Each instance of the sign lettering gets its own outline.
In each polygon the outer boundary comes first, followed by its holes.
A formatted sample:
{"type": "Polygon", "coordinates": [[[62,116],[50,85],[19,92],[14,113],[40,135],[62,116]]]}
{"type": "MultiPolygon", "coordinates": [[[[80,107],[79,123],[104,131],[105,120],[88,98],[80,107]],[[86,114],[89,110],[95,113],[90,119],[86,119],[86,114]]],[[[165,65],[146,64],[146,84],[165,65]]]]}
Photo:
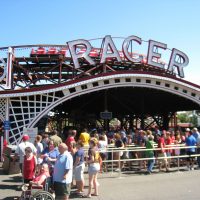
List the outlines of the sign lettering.
{"type": "MultiPolygon", "coordinates": [[[[92,50],[92,46],[89,41],[85,40],[73,40],[75,41],[71,41],[67,42],[69,49],[74,65],[76,69],[80,68],[79,58],[83,59],[91,65],[95,65],[96,64],[94,60],[89,55],[92,50]],[[77,52],[77,48],[79,47],[82,46],[85,48],[83,52],[77,52]]],[[[189,61],[189,60],[188,56],[184,53],[177,49],[173,48],[171,54],[170,58],[168,63],[167,70],[174,72],[175,68],[177,69],[178,75],[179,76],[183,78],[184,78],[184,73],[183,68],[188,65],[189,61]]],[[[163,69],[164,69],[165,65],[161,62],[158,62],[162,57],[163,56],[154,49],[161,49],[166,50],[167,48],[167,44],[166,44],[152,40],[149,40],[148,44],[147,59],[147,63],[145,64],[149,65],[163,69]]],[[[103,38],[102,43],[102,50],[99,56],[100,56],[100,64],[104,64],[108,58],[115,58],[118,62],[122,62],[119,52],[117,49],[111,36],[108,35],[103,38]]],[[[136,36],[133,35],[128,37],[123,41],[122,48],[123,55],[127,60],[133,63],[136,62],[142,62],[142,58],[141,57],[135,58],[128,52],[128,49],[131,41],[135,41],[138,45],[142,45],[142,39],[136,36]]]]}

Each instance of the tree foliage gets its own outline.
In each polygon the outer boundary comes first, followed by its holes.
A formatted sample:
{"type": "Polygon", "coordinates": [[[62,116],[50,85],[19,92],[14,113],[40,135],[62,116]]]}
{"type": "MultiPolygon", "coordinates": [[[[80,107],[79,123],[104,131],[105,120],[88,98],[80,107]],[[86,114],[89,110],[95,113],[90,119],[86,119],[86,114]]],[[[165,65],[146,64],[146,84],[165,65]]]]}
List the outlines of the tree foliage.
{"type": "Polygon", "coordinates": [[[183,123],[190,123],[194,126],[197,126],[198,124],[198,122],[197,115],[189,113],[185,112],[187,113],[181,113],[177,114],[177,116],[178,122],[183,123]]]}
{"type": "Polygon", "coordinates": [[[186,113],[179,113],[181,114],[177,114],[177,116],[178,122],[183,123],[189,123],[190,122],[190,118],[188,114],[186,113]]]}

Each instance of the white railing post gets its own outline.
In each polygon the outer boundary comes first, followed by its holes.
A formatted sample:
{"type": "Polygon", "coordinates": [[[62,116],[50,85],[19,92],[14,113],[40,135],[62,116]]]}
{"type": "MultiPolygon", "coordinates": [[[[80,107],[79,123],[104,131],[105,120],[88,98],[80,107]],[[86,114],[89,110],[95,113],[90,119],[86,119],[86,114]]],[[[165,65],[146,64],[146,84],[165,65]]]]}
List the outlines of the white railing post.
{"type": "Polygon", "coordinates": [[[114,157],[113,152],[113,148],[111,152],[112,164],[112,174],[113,172],[113,159],[114,157]]]}
{"type": "Polygon", "coordinates": [[[121,177],[121,158],[120,153],[122,152],[118,151],[119,155],[118,165],[119,169],[118,173],[118,177],[121,177]]]}
{"type": "Polygon", "coordinates": [[[178,168],[178,173],[180,169],[180,156],[179,158],[180,154],[180,145],[179,147],[179,151],[177,160],[178,168]]]}

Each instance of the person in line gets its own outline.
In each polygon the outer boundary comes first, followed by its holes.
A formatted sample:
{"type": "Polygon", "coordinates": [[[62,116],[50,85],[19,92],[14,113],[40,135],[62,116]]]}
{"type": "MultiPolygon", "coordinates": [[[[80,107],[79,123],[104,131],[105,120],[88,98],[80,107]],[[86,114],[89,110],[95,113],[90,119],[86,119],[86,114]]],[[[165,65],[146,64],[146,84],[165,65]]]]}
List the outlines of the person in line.
{"type": "Polygon", "coordinates": [[[29,143],[29,139],[30,139],[28,135],[24,134],[22,138],[22,142],[18,145],[15,151],[15,154],[13,158],[14,161],[18,159],[19,157],[19,166],[22,173],[23,171],[23,165],[24,161],[25,149],[26,147],[30,147],[34,155],[38,154],[37,153],[37,150],[34,145],[34,143],[33,145],[30,141],[29,143]]]}
{"type": "Polygon", "coordinates": [[[50,140],[48,144],[48,147],[44,149],[41,155],[42,160],[43,158],[43,163],[47,163],[49,168],[50,173],[51,177],[53,175],[53,171],[55,163],[59,154],[59,152],[57,148],[56,146],[55,148],[54,142],[50,140]]]}
{"type": "MultiPolygon", "coordinates": [[[[142,130],[139,131],[140,136],[139,138],[138,145],[142,148],[144,148],[147,140],[147,135],[146,131],[142,130]]],[[[139,169],[142,170],[143,168],[146,169],[146,162],[147,164],[146,160],[142,160],[140,161],[139,162],[139,169]]],[[[139,159],[140,158],[145,158],[145,152],[143,151],[142,151],[138,152],[139,159]]]]}
{"type": "Polygon", "coordinates": [[[159,138],[158,136],[158,148],[160,148],[160,150],[158,150],[158,158],[162,158],[160,159],[159,160],[159,171],[163,170],[162,169],[162,166],[164,162],[164,166],[166,170],[166,172],[169,172],[169,170],[167,158],[165,147],[165,132],[164,130],[159,138]]]}
{"type": "Polygon", "coordinates": [[[55,146],[58,147],[60,143],[61,144],[62,143],[62,139],[58,136],[58,131],[57,130],[53,130],[51,134],[53,135],[51,137],[50,135],[50,140],[52,140],[53,141],[55,146]]]}
{"type": "Polygon", "coordinates": [[[119,150],[122,149],[123,151],[124,146],[124,144],[121,138],[121,137],[120,133],[116,133],[114,137],[115,139],[115,148],[116,148],[120,149],[113,153],[114,160],[118,160],[117,165],[117,169],[114,171],[118,172],[121,171],[123,164],[123,162],[122,161],[118,161],[122,158],[123,154],[123,153],[124,152],[119,150]]]}
{"type": "Polygon", "coordinates": [[[173,145],[174,141],[172,141],[171,135],[169,131],[166,132],[165,144],[168,146],[166,147],[170,149],[166,149],[166,154],[168,158],[167,160],[168,162],[168,166],[170,169],[171,159],[170,157],[171,157],[173,152],[172,149],[172,143],[173,145]]]}
{"type": "MultiPolygon", "coordinates": [[[[196,143],[197,147],[197,154],[200,154],[200,136],[199,134],[196,140],[198,142],[196,143]]],[[[200,168],[200,156],[198,156],[197,159],[198,168],[200,168]]]]}
{"type": "Polygon", "coordinates": [[[74,155],[74,167],[73,165],[74,173],[74,178],[76,182],[76,185],[77,189],[76,194],[82,194],[84,189],[84,171],[85,167],[84,158],[84,151],[83,146],[84,146],[82,142],[78,142],[76,145],[76,151],[74,155]]]}
{"type": "Polygon", "coordinates": [[[191,128],[186,128],[184,135],[182,135],[182,139],[185,143],[186,138],[188,137],[191,130],[189,129],[191,128]]]}
{"type": "Polygon", "coordinates": [[[151,158],[151,159],[147,161],[147,173],[150,174],[151,174],[155,163],[154,149],[153,151],[154,147],[154,137],[153,135],[149,135],[148,140],[146,142],[146,150],[147,148],[146,154],[146,158],[151,158]]]}
{"type": "Polygon", "coordinates": [[[90,140],[89,146],[88,157],[87,161],[88,165],[89,183],[88,192],[86,196],[83,197],[91,198],[92,195],[94,196],[98,196],[98,190],[99,184],[97,180],[98,173],[100,170],[100,166],[99,162],[100,158],[100,155],[98,151],[97,145],[98,141],[94,139],[92,140],[90,140]],[[94,186],[94,193],[92,194],[92,189],[94,186]]]}
{"type": "Polygon", "coordinates": [[[65,142],[66,146],[67,145],[69,153],[70,152],[71,152],[73,147],[76,142],[75,141],[75,137],[77,133],[76,130],[69,130],[69,133],[67,138],[65,142]]]}
{"type": "Polygon", "coordinates": [[[103,136],[106,143],[108,146],[108,141],[107,132],[106,131],[102,131],[102,134],[101,135],[103,136]]]}
{"type": "Polygon", "coordinates": [[[43,150],[43,146],[41,142],[42,140],[42,136],[41,135],[37,135],[35,139],[34,146],[36,147],[37,151],[37,168],[41,167],[39,166],[42,162],[43,161],[40,157],[43,150]]]}
{"type": "Polygon", "coordinates": [[[114,127],[110,127],[110,129],[107,134],[108,144],[109,144],[113,143],[114,139],[115,132],[115,128],[114,127]]]}
{"type": "Polygon", "coordinates": [[[192,132],[190,130],[189,135],[186,139],[186,146],[191,147],[187,149],[186,148],[187,155],[190,157],[187,157],[187,170],[194,170],[194,158],[196,158],[192,156],[195,154],[196,150],[194,146],[196,145],[197,141],[192,132]]]}
{"type": "Polygon", "coordinates": [[[43,149],[45,149],[48,145],[50,139],[49,138],[49,134],[47,133],[43,133],[42,136],[42,141],[41,142],[43,146],[43,149]]]}
{"type": "Polygon", "coordinates": [[[55,199],[58,200],[68,200],[69,198],[71,187],[72,180],[73,166],[73,160],[72,156],[68,151],[67,145],[65,143],[61,143],[58,147],[60,153],[56,161],[54,168],[53,176],[55,195],[55,199]]]}
{"type": "Polygon", "coordinates": [[[195,138],[196,140],[200,135],[200,134],[197,128],[195,126],[192,130],[193,135],[195,138]]]}
{"type": "Polygon", "coordinates": [[[95,128],[91,130],[90,135],[90,139],[95,138],[98,140],[99,140],[99,136],[98,132],[96,128],[95,128]]]}
{"type": "MultiPolygon", "coordinates": [[[[128,132],[127,137],[127,146],[132,145],[132,143],[133,137],[131,132],[128,132]]],[[[132,151],[128,151],[127,158],[132,159],[134,158],[134,152],[132,151]]],[[[127,161],[128,169],[131,170],[132,168],[133,161],[127,161]]]]}
{"type": "Polygon", "coordinates": [[[25,149],[25,153],[23,167],[24,165],[23,170],[23,175],[24,183],[28,183],[33,180],[34,176],[35,177],[36,172],[37,160],[35,155],[34,157],[34,155],[31,148],[30,147],[26,147],[25,149]]]}
{"type": "Polygon", "coordinates": [[[84,127],[83,132],[82,131],[79,137],[79,140],[77,140],[82,142],[84,146],[88,146],[89,144],[90,137],[89,132],[88,134],[86,127],[85,129],[84,127]]]}
{"type": "MultiPolygon", "coordinates": [[[[102,161],[105,161],[106,160],[108,156],[107,153],[107,145],[108,145],[105,139],[104,135],[101,135],[99,136],[98,147],[102,161]]],[[[100,166],[100,172],[107,171],[107,166],[105,162],[100,166]]]]}
{"type": "MultiPolygon", "coordinates": [[[[182,143],[181,137],[180,133],[176,135],[175,137],[174,144],[177,146],[175,147],[179,147],[182,143]]],[[[181,155],[180,154],[180,148],[176,148],[174,151],[175,156],[181,155]]]]}

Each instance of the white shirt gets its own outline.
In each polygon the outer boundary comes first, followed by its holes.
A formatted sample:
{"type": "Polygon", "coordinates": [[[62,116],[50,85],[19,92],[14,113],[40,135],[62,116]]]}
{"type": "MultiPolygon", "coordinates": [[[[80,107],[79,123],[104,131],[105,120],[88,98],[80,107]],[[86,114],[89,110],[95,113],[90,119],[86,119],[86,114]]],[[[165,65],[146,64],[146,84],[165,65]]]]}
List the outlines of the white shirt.
{"type": "Polygon", "coordinates": [[[197,145],[200,146],[200,136],[199,134],[196,140],[197,140],[197,145]]]}
{"type": "Polygon", "coordinates": [[[41,142],[39,142],[35,144],[35,146],[37,150],[37,163],[40,164],[43,162],[43,159],[40,158],[40,156],[43,150],[43,146],[41,142]]]}
{"type": "Polygon", "coordinates": [[[27,141],[22,141],[17,147],[16,151],[15,152],[19,157],[19,162],[22,163],[23,163],[24,160],[25,150],[26,147],[30,147],[31,148],[33,153],[36,154],[37,152],[37,150],[33,144],[27,141]]]}
{"type": "Polygon", "coordinates": [[[67,159],[68,165],[69,169],[68,167],[69,170],[67,174],[66,180],[66,184],[70,184],[72,182],[73,172],[73,158],[70,152],[67,151],[63,154],[67,155],[67,159]]]}
{"type": "Polygon", "coordinates": [[[106,141],[100,140],[99,139],[98,147],[100,152],[106,152],[107,146],[107,145],[106,141]]]}

